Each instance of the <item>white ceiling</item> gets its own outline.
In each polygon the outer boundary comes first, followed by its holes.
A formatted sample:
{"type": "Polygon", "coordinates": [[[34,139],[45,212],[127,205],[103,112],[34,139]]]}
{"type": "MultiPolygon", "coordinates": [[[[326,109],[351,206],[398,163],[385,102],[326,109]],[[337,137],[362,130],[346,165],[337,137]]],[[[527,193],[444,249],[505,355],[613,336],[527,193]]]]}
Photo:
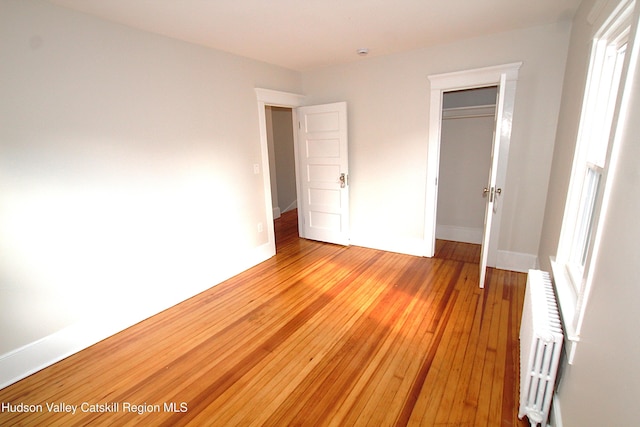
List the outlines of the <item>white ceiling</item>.
{"type": "Polygon", "coordinates": [[[478,36],[559,21],[572,18],[581,0],[48,0],[53,3],[137,28],[296,70],[304,70],[357,60],[357,48],[369,48],[371,56],[385,55],[478,36]]]}

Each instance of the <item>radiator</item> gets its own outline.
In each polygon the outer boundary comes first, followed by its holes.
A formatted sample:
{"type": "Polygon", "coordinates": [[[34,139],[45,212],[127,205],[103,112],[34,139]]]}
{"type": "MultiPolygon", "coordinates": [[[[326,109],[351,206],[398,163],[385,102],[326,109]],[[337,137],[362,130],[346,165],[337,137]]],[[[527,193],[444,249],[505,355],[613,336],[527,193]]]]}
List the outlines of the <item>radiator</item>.
{"type": "Polygon", "coordinates": [[[538,270],[529,270],[527,281],[520,333],[520,395],[519,418],[522,419],[526,415],[532,427],[540,423],[545,426],[548,419],[551,401],[553,394],[563,341],[562,327],[552,283],[548,273],[538,270]]]}

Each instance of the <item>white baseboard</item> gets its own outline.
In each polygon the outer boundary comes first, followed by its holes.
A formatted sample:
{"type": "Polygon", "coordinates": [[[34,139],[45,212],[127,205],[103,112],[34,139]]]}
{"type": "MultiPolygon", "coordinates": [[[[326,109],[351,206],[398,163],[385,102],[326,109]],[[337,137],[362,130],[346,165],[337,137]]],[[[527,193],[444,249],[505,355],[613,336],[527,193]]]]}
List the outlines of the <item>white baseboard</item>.
{"type": "MultiPolygon", "coordinates": [[[[0,389],[20,380],[63,359],[92,345],[136,323],[136,320],[108,324],[97,319],[84,320],[31,343],[0,356],[0,389]]],[[[138,320],[143,320],[147,316],[138,320]]]]}
{"type": "MultiPolygon", "coordinates": [[[[384,236],[369,236],[352,234],[351,239],[351,244],[358,246],[416,256],[426,256],[425,251],[425,244],[424,240],[420,239],[385,238],[384,236]]],[[[526,273],[531,269],[539,269],[539,264],[537,255],[509,251],[497,250],[495,268],[526,273]]],[[[445,240],[462,241],[457,239],[447,239],[445,240]]],[[[437,234],[437,238],[440,238],[437,234]]]]}
{"type": "Polygon", "coordinates": [[[425,244],[423,239],[413,239],[391,238],[387,238],[380,236],[374,238],[367,236],[352,235],[350,241],[352,245],[391,252],[417,256],[425,256],[425,244]]]}
{"type": "MultiPolygon", "coordinates": [[[[496,268],[507,270],[527,273],[529,269],[539,269],[539,264],[537,256],[532,254],[498,250],[496,254],[496,268]]],[[[437,225],[436,230],[436,238],[446,240],[478,244],[482,243],[483,230],[479,228],[463,227],[443,225],[437,225]]]]}
{"type": "Polygon", "coordinates": [[[281,214],[297,208],[297,200],[294,200],[292,203],[283,210],[280,209],[280,207],[274,207],[273,210],[273,218],[275,219],[280,218],[281,214]]]}
{"type": "Polygon", "coordinates": [[[538,269],[539,267],[538,259],[537,255],[522,253],[498,250],[497,253],[496,264],[496,268],[500,269],[520,272],[527,273],[529,269],[538,269]]]}
{"type": "Polygon", "coordinates": [[[444,225],[436,225],[436,238],[438,239],[469,243],[478,244],[482,243],[483,232],[482,228],[465,227],[444,225]]]}
{"type": "Polygon", "coordinates": [[[296,199],[281,212],[287,212],[289,211],[297,208],[297,199],[296,199]]]}
{"type": "Polygon", "coordinates": [[[131,305],[128,310],[123,310],[117,318],[105,314],[82,320],[72,325],[38,340],[4,354],[0,356],[0,389],[5,387],[92,345],[162,311],[198,294],[266,260],[275,254],[275,244],[268,243],[256,248],[247,255],[240,257],[235,257],[238,261],[229,267],[229,263],[220,263],[227,267],[222,271],[218,270],[203,281],[207,285],[197,285],[190,288],[180,288],[180,293],[170,296],[171,300],[159,300],[153,305],[148,305],[141,308],[131,305]]]}

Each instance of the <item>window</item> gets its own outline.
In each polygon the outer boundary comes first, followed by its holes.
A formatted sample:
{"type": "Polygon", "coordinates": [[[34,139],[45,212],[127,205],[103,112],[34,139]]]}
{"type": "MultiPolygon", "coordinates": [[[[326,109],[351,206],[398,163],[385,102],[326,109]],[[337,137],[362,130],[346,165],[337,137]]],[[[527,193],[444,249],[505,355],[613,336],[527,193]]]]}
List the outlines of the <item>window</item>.
{"type": "Polygon", "coordinates": [[[575,291],[579,294],[583,291],[586,279],[585,267],[593,246],[594,230],[602,199],[601,183],[603,174],[607,171],[607,155],[623,63],[627,45],[628,25],[608,36],[594,41],[589,79],[581,121],[572,179],[574,205],[569,213],[574,227],[567,230],[568,237],[565,257],[570,278],[575,291]]]}
{"type": "Polygon", "coordinates": [[[576,147],[556,260],[552,264],[565,327],[569,340],[573,342],[569,352],[569,363],[572,361],[575,344],[578,340],[591,278],[590,262],[597,252],[598,226],[601,215],[606,208],[607,176],[612,166],[612,154],[615,141],[615,129],[621,116],[620,101],[621,85],[635,1],[622,1],[606,19],[594,37],[576,147]]]}

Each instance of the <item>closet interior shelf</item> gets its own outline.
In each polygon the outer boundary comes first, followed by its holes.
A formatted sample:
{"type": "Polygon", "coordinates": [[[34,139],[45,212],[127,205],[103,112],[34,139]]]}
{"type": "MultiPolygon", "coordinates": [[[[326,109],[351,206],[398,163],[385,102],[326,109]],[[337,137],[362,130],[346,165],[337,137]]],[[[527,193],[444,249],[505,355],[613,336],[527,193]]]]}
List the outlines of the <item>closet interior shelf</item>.
{"type": "Polygon", "coordinates": [[[495,114],[495,104],[490,104],[488,105],[467,106],[461,107],[457,107],[443,108],[442,115],[442,120],[455,119],[467,118],[480,117],[493,117],[495,114]]]}

